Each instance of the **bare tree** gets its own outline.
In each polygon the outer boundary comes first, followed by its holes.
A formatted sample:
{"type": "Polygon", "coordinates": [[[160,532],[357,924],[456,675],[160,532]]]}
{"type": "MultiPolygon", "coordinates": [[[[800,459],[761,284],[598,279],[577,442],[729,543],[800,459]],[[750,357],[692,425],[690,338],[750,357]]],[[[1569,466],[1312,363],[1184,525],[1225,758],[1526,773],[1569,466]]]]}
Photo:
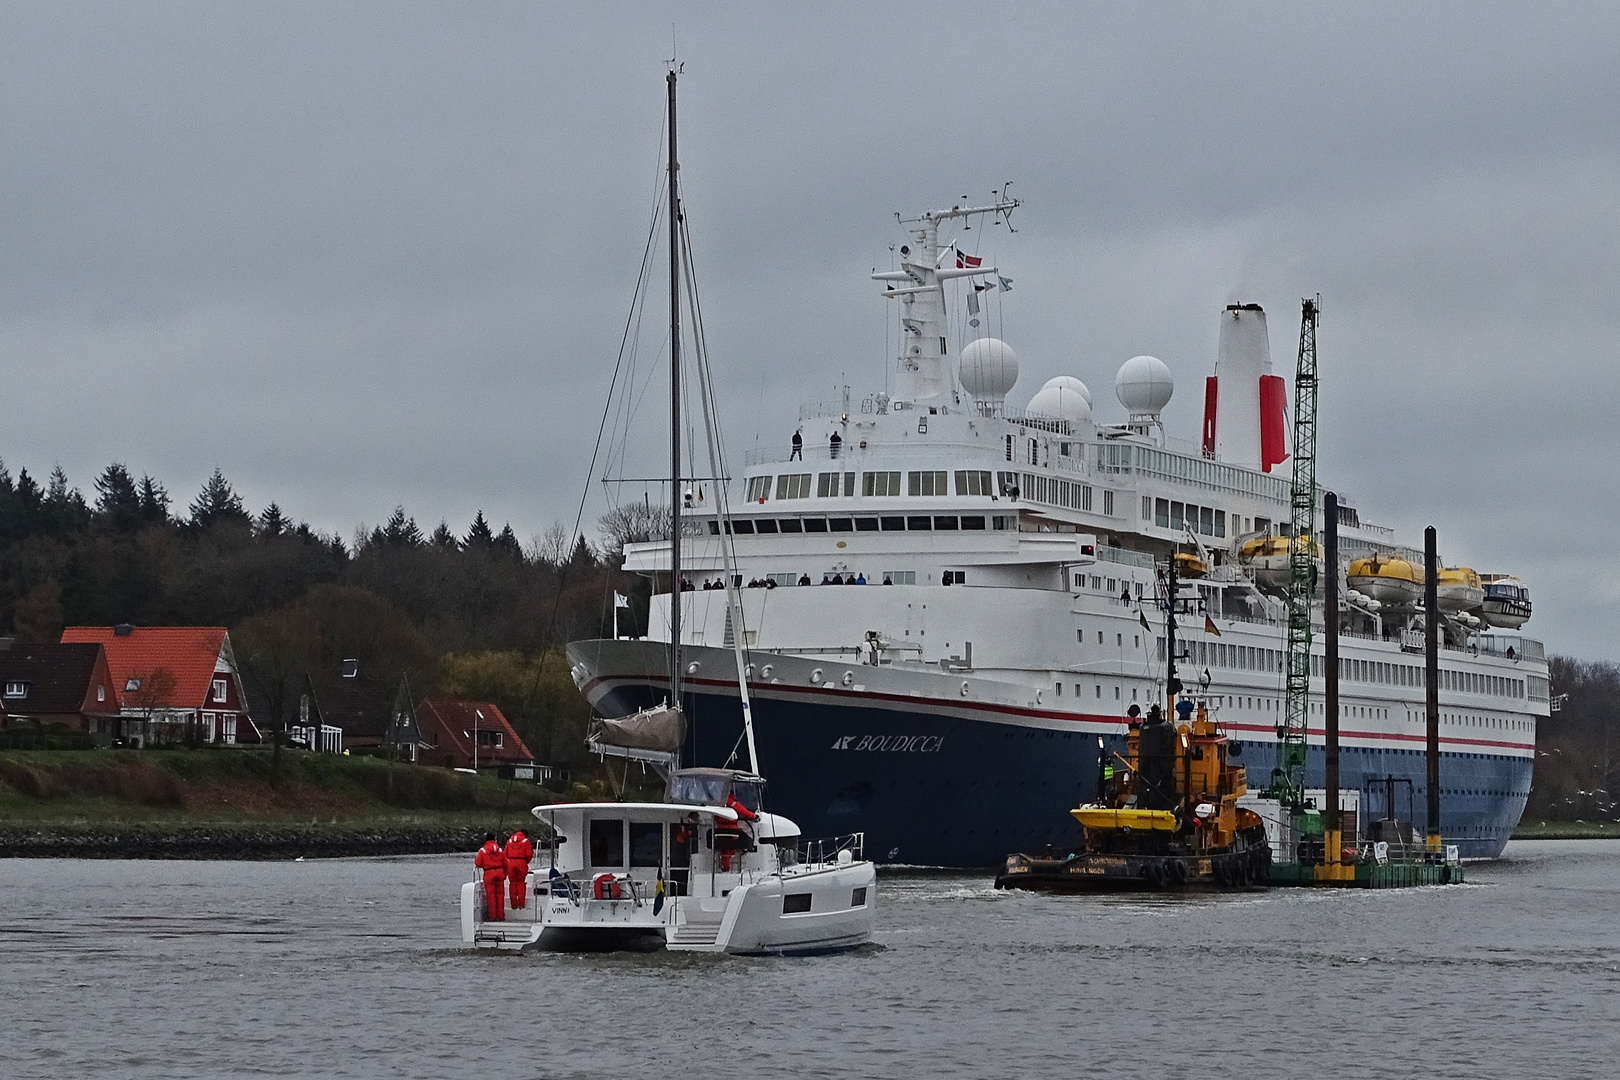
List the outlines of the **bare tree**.
{"type": "Polygon", "coordinates": [[[643,503],[626,503],[602,516],[597,523],[602,537],[602,554],[613,563],[621,563],[625,544],[669,539],[671,514],[668,506],[643,503]]]}

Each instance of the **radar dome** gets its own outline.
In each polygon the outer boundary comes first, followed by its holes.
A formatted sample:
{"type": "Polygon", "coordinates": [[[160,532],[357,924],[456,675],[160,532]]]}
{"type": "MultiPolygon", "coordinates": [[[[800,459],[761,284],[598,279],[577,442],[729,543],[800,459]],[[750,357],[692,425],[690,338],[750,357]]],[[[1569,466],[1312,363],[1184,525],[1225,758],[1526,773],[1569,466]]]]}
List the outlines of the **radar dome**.
{"type": "Polygon", "coordinates": [[[1170,401],[1174,391],[1174,380],[1168,367],[1158,358],[1147,355],[1138,355],[1126,361],[1118,371],[1115,382],[1117,398],[1131,415],[1159,415],[1170,401]]]}
{"type": "Polygon", "coordinates": [[[960,353],[960,380],[965,390],[976,399],[987,402],[1003,400],[1017,380],[1019,371],[1017,356],[1012,348],[1000,339],[985,337],[969,342],[960,353]]]}
{"type": "Polygon", "coordinates": [[[1076,423],[1088,422],[1091,418],[1091,408],[1085,386],[1080,380],[1069,377],[1059,377],[1048,382],[1031,399],[1025,411],[1030,414],[1076,423]]]}
{"type": "Polygon", "coordinates": [[[1092,404],[1092,394],[1084,382],[1072,376],[1058,376],[1043,384],[1042,389],[1058,386],[1070,389],[1079,394],[1086,402],[1089,408],[1092,404]]]}

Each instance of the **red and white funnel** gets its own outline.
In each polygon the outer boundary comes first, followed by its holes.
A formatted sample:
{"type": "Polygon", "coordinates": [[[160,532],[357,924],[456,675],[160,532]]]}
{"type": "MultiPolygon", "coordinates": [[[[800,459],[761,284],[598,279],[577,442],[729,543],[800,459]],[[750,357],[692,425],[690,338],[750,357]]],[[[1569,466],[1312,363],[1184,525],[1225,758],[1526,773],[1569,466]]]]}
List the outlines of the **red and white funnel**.
{"type": "Polygon", "coordinates": [[[1222,313],[1216,372],[1206,383],[1203,447],[1204,455],[1266,471],[1287,458],[1285,413],[1287,406],[1285,381],[1272,373],[1267,324],[1263,309],[1257,304],[1233,304],[1222,313]]]}

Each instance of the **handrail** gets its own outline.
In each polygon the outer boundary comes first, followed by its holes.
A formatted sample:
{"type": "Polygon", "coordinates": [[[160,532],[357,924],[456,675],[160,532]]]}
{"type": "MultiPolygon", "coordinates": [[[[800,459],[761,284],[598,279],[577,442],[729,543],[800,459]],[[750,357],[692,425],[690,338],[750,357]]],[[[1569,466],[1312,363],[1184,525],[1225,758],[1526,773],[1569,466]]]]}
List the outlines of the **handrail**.
{"type": "Polygon", "coordinates": [[[850,851],[852,860],[861,862],[864,858],[864,831],[827,838],[818,838],[799,841],[795,850],[796,858],[799,863],[813,865],[826,865],[830,863],[836,863],[839,853],[846,850],[850,851]]]}

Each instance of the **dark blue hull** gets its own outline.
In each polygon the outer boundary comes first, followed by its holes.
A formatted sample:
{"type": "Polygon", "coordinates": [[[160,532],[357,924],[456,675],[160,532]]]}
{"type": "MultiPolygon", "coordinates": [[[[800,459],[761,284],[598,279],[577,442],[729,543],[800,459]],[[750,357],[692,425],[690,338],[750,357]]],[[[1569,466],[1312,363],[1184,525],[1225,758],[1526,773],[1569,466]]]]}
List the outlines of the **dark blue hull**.
{"type": "MultiPolygon", "coordinates": [[[[760,767],[769,779],[768,808],[794,820],[807,838],[864,831],[867,855],[880,862],[957,867],[999,867],[1008,853],[1069,844],[1079,833],[1068,811],[1095,798],[1099,767],[1099,738],[1108,753],[1124,753],[1123,723],[1110,723],[1113,733],[1034,727],[986,713],[980,719],[955,709],[829,701],[761,693],[752,699],[760,767]]],[[[1515,756],[1449,752],[1442,754],[1442,835],[1466,859],[1498,856],[1521,816],[1530,783],[1532,760],[1515,756]]],[[[1424,827],[1424,758],[1421,750],[1347,747],[1341,751],[1341,787],[1360,790],[1363,819],[1385,817],[1387,775],[1411,780],[1395,786],[1395,815],[1424,827]]],[[[683,696],[692,731],[688,762],[718,765],[740,751],[741,711],[735,692],[701,685],[683,696]]],[[[613,681],[586,688],[600,713],[620,716],[664,699],[668,688],[641,681],[613,681]]],[[[1244,742],[1252,791],[1265,787],[1274,763],[1275,743],[1244,742]]],[[[1306,787],[1323,785],[1323,750],[1311,747],[1306,787]]]]}

